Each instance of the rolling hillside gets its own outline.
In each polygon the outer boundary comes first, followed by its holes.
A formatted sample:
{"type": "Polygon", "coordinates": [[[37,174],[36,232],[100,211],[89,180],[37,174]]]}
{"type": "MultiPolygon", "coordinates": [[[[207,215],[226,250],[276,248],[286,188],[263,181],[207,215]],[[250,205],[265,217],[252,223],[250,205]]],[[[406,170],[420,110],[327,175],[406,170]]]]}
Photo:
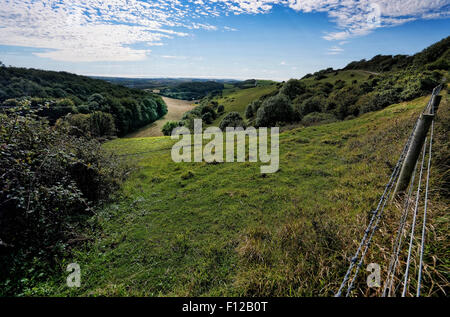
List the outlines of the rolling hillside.
{"type": "MultiPolygon", "coordinates": [[[[116,153],[136,168],[121,190],[117,202],[109,204],[97,213],[95,230],[84,233],[93,241],[78,245],[70,256],[56,266],[54,276],[25,291],[25,295],[204,296],[235,295],[258,296],[331,296],[337,289],[358,239],[377,200],[415,120],[427,101],[427,96],[412,101],[393,105],[379,111],[365,114],[355,119],[312,127],[293,129],[280,135],[280,169],[276,174],[261,175],[258,163],[227,163],[219,164],[193,163],[175,164],[170,157],[170,149],[174,142],[169,137],[120,139],[108,142],[103,147],[116,153]],[[78,262],[83,268],[83,282],[80,289],[70,290],[62,286],[60,274],[69,262],[78,262]]],[[[446,250],[442,243],[447,235],[449,197],[445,195],[443,172],[448,162],[448,124],[450,117],[449,98],[445,91],[437,119],[431,185],[434,190],[431,198],[429,244],[426,250],[426,274],[424,294],[437,295],[448,284],[446,250]]],[[[387,265],[386,251],[390,248],[391,234],[401,212],[392,204],[383,220],[381,232],[368,256],[368,260],[387,265]]]]}
{"type": "MultiPolygon", "coordinates": [[[[0,271],[0,295],[40,296],[44,295],[97,296],[332,296],[337,289],[360,239],[414,123],[428,101],[430,90],[444,81],[443,98],[437,116],[434,139],[428,227],[422,295],[446,295],[449,286],[448,267],[449,146],[448,137],[450,114],[448,90],[448,56],[450,37],[410,57],[384,56],[352,63],[342,70],[327,69],[282,83],[254,80],[223,84],[223,90],[203,98],[195,108],[183,114],[180,109],[168,126],[188,126],[200,117],[206,125],[273,127],[280,126],[280,168],[275,174],[260,174],[260,163],[175,163],[170,156],[174,141],[169,137],[141,137],[116,139],[102,143],[93,135],[79,135],[80,127],[95,128],[105,123],[113,130],[113,119],[122,135],[164,116],[167,110],[161,98],[152,94],[70,74],[1,67],[1,72],[22,74],[23,78],[1,82],[0,92],[17,93],[19,97],[4,100],[3,107],[14,112],[2,114],[0,170],[5,179],[0,203],[9,203],[9,214],[0,214],[0,221],[12,224],[1,227],[8,241],[0,240],[0,251],[8,256],[0,257],[6,270],[0,271]],[[65,284],[67,264],[76,262],[81,266],[83,281],[80,288],[68,289],[65,284]],[[32,106],[50,100],[48,110],[58,110],[53,123],[15,106],[32,106]],[[28,213],[35,204],[38,212],[28,213]]],[[[397,201],[387,207],[366,259],[385,268],[388,264],[394,236],[403,210],[397,201]]],[[[379,295],[378,291],[365,288],[364,276],[360,275],[353,295],[379,295]]],[[[140,135],[154,135],[151,126],[140,135]]]]}
{"type": "Polygon", "coordinates": [[[306,126],[349,119],[371,111],[379,110],[396,103],[411,100],[427,94],[444,79],[449,69],[450,36],[411,56],[401,55],[377,55],[371,59],[352,62],[342,69],[327,68],[305,76],[300,79],[291,79],[283,83],[249,80],[241,83],[243,87],[238,83],[228,87],[221,94],[209,96],[202,99],[196,108],[186,113],[178,123],[192,129],[194,119],[202,119],[204,125],[229,126],[306,126]]]}
{"type": "Polygon", "coordinates": [[[216,118],[211,125],[217,126],[226,114],[230,112],[235,111],[240,113],[242,117],[244,117],[246,106],[251,102],[258,99],[264,95],[268,95],[274,92],[279,88],[277,85],[278,83],[271,81],[265,81],[259,80],[256,87],[243,89],[232,87],[228,88],[223,91],[222,96],[211,99],[219,104],[224,106],[225,111],[216,118]]]}

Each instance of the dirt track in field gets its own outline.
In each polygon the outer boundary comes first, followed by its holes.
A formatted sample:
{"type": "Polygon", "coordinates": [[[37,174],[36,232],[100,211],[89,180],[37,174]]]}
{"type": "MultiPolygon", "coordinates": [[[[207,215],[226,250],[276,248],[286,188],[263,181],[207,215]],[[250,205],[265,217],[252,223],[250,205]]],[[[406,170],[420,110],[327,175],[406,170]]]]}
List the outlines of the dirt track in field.
{"type": "Polygon", "coordinates": [[[180,120],[183,114],[187,111],[191,109],[195,106],[193,101],[188,101],[170,98],[166,97],[162,97],[168,108],[168,113],[162,118],[134,132],[127,135],[128,138],[148,137],[163,136],[163,134],[161,130],[164,124],[168,121],[176,121],[180,120]]]}

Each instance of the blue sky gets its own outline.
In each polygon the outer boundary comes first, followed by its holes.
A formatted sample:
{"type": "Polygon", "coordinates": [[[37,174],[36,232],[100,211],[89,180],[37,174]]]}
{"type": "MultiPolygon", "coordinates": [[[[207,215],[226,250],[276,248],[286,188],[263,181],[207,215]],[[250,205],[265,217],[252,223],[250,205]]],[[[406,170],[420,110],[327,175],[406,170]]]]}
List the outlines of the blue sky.
{"type": "Polygon", "coordinates": [[[450,0],[210,0],[74,0],[70,1],[0,0],[0,60],[7,65],[66,71],[88,75],[136,77],[172,77],[251,78],[282,80],[301,77],[305,74],[329,67],[339,68],[354,60],[371,57],[377,54],[412,54],[449,35],[450,25],[450,0]]]}

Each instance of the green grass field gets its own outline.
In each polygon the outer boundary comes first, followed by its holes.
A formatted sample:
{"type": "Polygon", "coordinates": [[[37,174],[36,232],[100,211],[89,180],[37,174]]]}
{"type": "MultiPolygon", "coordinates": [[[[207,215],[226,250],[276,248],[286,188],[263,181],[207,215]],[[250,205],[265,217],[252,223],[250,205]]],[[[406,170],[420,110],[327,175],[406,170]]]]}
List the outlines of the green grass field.
{"type": "Polygon", "coordinates": [[[221,105],[223,105],[225,109],[224,113],[219,115],[212,123],[211,126],[218,126],[225,115],[230,112],[235,111],[240,113],[243,118],[245,118],[245,110],[248,104],[264,95],[269,94],[273,92],[277,89],[277,83],[272,81],[264,80],[258,80],[257,87],[244,89],[234,88],[226,88],[223,92],[222,97],[213,99],[221,105]]]}
{"type": "MultiPolygon", "coordinates": [[[[169,152],[175,141],[167,137],[116,139],[104,145],[135,168],[118,195],[117,202],[106,205],[93,222],[92,241],[74,248],[72,256],[59,263],[62,274],[60,279],[54,279],[34,290],[34,294],[58,295],[125,296],[255,296],[330,296],[338,288],[348,264],[347,258],[354,252],[367,222],[368,212],[374,208],[413,123],[429,97],[391,106],[381,111],[367,114],[356,119],[318,126],[291,130],[280,134],[280,170],[274,174],[261,175],[258,163],[173,163],[169,152]],[[65,285],[65,265],[76,261],[82,269],[82,286],[78,289],[68,289],[65,285]]],[[[383,227],[366,259],[386,265],[385,253],[389,251],[392,227],[398,219],[399,211],[391,206],[383,222],[383,227]]],[[[236,110],[242,112],[249,101],[273,90],[275,86],[270,84],[264,89],[248,89],[233,93],[235,100],[223,100],[227,111],[236,110]]],[[[427,274],[445,274],[449,265],[441,260],[446,251],[439,248],[438,239],[429,240],[427,251],[433,250],[434,264],[427,252],[427,274]]],[[[447,97],[441,104],[436,133],[436,151],[446,151],[445,123],[449,116],[447,97]]],[[[432,226],[437,219],[448,226],[448,215],[444,213],[449,200],[440,200],[436,189],[431,200],[430,218],[432,226]]],[[[436,186],[439,182],[437,166],[431,182],[436,186]]],[[[447,230],[429,232],[441,239],[447,230]]]]}

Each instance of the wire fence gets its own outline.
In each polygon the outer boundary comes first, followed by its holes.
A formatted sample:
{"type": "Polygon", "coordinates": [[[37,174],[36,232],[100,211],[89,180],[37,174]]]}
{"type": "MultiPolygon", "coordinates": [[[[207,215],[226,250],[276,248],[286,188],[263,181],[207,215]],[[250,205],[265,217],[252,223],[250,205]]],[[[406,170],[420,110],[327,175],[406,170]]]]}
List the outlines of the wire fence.
{"type": "MultiPolygon", "coordinates": [[[[351,259],[347,270],[338,290],[335,295],[336,297],[347,296],[351,296],[353,290],[365,258],[371,244],[373,238],[378,228],[379,222],[387,205],[391,202],[394,195],[392,190],[399,178],[400,171],[410,148],[412,142],[415,137],[415,131],[421,118],[419,117],[416,121],[412,130],[405,144],[398,160],[386,185],[375,210],[371,211],[371,216],[362,238],[354,255],[351,259]]],[[[390,261],[382,293],[382,296],[395,296],[394,280],[403,280],[403,288],[402,295],[406,297],[410,278],[410,268],[413,257],[412,253],[414,242],[419,240],[415,238],[415,229],[420,204],[422,176],[424,169],[424,164],[427,150],[425,138],[422,148],[422,158],[416,192],[414,213],[411,222],[411,229],[408,250],[408,256],[402,278],[395,279],[396,275],[403,273],[397,268],[399,265],[399,256],[402,250],[402,241],[408,219],[411,197],[415,183],[416,169],[419,167],[416,161],[409,185],[408,193],[404,197],[403,211],[401,215],[392,253],[390,257],[390,261]]],[[[434,88],[430,99],[421,114],[433,115],[431,123],[431,127],[428,150],[428,161],[426,173],[425,195],[423,201],[424,211],[423,213],[422,228],[420,236],[419,259],[416,296],[420,296],[424,255],[424,251],[426,231],[426,222],[428,203],[429,181],[431,166],[431,159],[434,124],[434,117],[435,111],[434,107],[435,99],[442,89],[442,84],[434,88]]]]}

